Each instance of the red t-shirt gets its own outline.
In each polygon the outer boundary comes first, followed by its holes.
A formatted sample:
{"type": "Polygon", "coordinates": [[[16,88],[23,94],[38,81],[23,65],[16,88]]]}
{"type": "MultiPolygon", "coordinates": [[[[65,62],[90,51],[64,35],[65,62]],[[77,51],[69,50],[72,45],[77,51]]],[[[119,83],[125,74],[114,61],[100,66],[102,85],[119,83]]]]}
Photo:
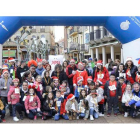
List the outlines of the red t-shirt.
{"type": "MultiPolygon", "coordinates": [[[[115,97],[116,95],[116,90],[110,90],[110,97],[115,97]]],[[[117,86],[117,82],[115,81],[111,82],[113,81],[109,81],[109,86],[113,86],[114,84],[115,88],[117,86]]]]}
{"type": "Polygon", "coordinates": [[[127,69],[126,72],[126,78],[132,85],[134,82],[134,81],[132,77],[132,76],[127,75],[127,72],[131,70],[129,69],[127,69]]]}

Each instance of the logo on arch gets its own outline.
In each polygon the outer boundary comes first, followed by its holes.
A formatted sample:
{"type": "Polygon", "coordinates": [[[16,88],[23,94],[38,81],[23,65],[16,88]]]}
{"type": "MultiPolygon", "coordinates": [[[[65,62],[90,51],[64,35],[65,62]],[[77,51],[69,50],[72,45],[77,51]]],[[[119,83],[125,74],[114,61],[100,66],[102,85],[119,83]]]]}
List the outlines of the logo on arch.
{"type": "Polygon", "coordinates": [[[120,28],[123,30],[128,30],[129,28],[130,22],[127,20],[125,21],[120,24],[120,28]]]}

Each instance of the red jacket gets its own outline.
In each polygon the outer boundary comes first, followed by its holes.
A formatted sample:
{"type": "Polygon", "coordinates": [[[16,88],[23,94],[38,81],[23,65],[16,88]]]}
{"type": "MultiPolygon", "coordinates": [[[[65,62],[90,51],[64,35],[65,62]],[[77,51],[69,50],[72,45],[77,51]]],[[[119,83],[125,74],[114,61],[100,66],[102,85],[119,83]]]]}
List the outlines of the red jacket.
{"type": "Polygon", "coordinates": [[[87,81],[88,75],[86,70],[81,71],[77,70],[76,73],[73,78],[73,85],[78,85],[77,80],[78,77],[82,76],[84,80],[83,81],[82,85],[86,86],[85,85],[87,86],[87,81]]]}
{"type": "Polygon", "coordinates": [[[25,106],[25,109],[28,110],[36,109],[41,107],[40,100],[37,95],[34,96],[33,101],[29,102],[31,101],[29,101],[31,96],[29,94],[26,98],[25,103],[24,101],[25,106]],[[35,106],[32,105],[35,103],[37,103],[37,105],[35,106]]]}
{"type": "Polygon", "coordinates": [[[11,102],[12,105],[19,103],[20,99],[20,90],[18,86],[17,88],[19,89],[19,93],[15,93],[15,87],[14,86],[10,86],[10,89],[8,93],[8,102],[11,102]],[[16,96],[15,97],[15,99],[12,99],[11,96],[12,95],[16,96]]]}
{"type": "Polygon", "coordinates": [[[94,83],[95,81],[96,83],[99,78],[100,73],[102,75],[102,77],[100,77],[101,80],[102,78],[102,81],[101,81],[103,84],[104,86],[107,80],[108,82],[109,78],[109,74],[108,71],[104,66],[103,69],[101,73],[97,72],[96,70],[95,72],[94,79],[94,83]]]}
{"type": "Polygon", "coordinates": [[[122,92],[121,98],[118,100],[121,101],[124,91],[125,93],[126,84],[124,82],[121,86],[122,92]]]}
{"type": "Polygon", "coordinates": [[[63,103],[61,103],[60,115],[63,115],[61,114],[66,113],[65,106],[66,102],[65,98],[63,103]]]}

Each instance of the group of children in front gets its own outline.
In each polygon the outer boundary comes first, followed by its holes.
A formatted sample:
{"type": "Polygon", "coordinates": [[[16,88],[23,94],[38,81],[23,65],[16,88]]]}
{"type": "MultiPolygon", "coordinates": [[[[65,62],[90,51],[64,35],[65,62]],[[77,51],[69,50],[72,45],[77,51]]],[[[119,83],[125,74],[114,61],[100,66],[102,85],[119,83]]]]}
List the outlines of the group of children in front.
{"type": "MultiPolygon", "coordinates": [[[[110,80],[106,82],[104,87],[99,79],[96,83],[93,82],[92,77],[89,76],[87,80],[88,84],[88,87],[85,87],[82,85],[83,79],[79,77],[77,86],[75,89],[75,95],[71,94],[68,85],[67,81],[63,81],[61,86],[57,77],[52,77],[53,81],[50,86],[46,86],[44,89],[41,83],[41,77],[39,76],[36,77],[36,81],[32,84],[25,80],[19,88],[19,79],[16,78],[12,80],[12,85],[9,90],[7,97],[7,99],[9,106],[12,106],[12,111],[13,120],[16,121],[22,120],[24,117],[23,113],[30,119],[36,120],[37,116],[41,116],[43,120],[45,120],[53,116],[54,120],[59,120],[60,116],[66,120],[73,120],[82,118],[86,121],[89,117],[91,121],[92,120],[96,119],[100,116],[104,116],[104,109],[107,100],[108,106],[108,112],[107,116],[110,117],[112,110],[113,106],[114,116],[117,116],[118,111],[122,113],[124,112],[124,117],[128,117],[128,107],[129,109],[128,103],[133,97],[131,86],[130,84],[125,84],[123,77],[120,77],[118,82],[115,79],[115,75],[110,75],[110,80]],[[19,119],[17,118],[17,114],[19,114],[19,119]],[[119,110],[118,109],[119,105],[119,110]]],[[[0,99],[0,121],[5,123],[5,116],[6,110],[4,105],[0,99]]],[[[6,90],[7,88],[5,83],[1,86],[1,90],[6,90]]],[[[5,71],[3,77],[4,75],[6,79],[5,71]]]]}

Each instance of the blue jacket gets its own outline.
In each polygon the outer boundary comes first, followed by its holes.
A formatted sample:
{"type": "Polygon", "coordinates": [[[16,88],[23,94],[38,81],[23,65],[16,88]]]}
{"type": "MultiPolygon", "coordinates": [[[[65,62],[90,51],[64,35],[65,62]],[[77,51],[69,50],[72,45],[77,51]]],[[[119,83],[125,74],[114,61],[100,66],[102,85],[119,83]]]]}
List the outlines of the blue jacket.
{"type": "MultiPolygon", "coordinates": [[[[75,90],[75,95],[74,93],[75,97],[79,98],[80,93],[78,92],[78,86],[77,87],[75,90]]],[[[84,88],[86,86],[83,85],[81,86],[79,86],[80,87],[84,88]]]]}
{"type": "MultiPolygon", "coordinates": [[[[133,98],[129,103],[129,105],[135,104],[136,107],[140,106],[140,101],[135,101],[133,98]]],[[[139,95],[136,95],[136,93],[133,89],[132,92],[134,95],[135,96],[137,96],[140,98],[140,90],[138,94],[139,95]]]]}
{"type": "Polygon", "coordinates": [[[45,69],[42,67],[41,69],[37,68],[36,71],[38,74],[38,75],[42,75],[42,73],[45,69]]]}

